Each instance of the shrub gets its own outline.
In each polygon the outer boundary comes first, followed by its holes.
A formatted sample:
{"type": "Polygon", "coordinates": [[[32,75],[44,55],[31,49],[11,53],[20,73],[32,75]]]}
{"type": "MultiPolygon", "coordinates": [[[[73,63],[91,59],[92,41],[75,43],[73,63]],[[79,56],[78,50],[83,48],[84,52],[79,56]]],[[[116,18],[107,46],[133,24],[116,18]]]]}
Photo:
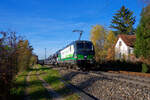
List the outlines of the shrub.
{"type": "Polygon", "coordinates": [[[142,73],[147,73],[149,69],[147,65],[146,64],[142,64],[142,73]]]}
{"type": "Polygon", "coordinates": [[[29,69],[29,66],[36,62],[35,59],[30,60],[33,55],[33,51],[32,53],[33,48],[32,47],[29,43],[28,40],[24,40],[20,37],[17,37],[16,32],[12,32],[8,31],[9,32],[0,32],[0,34],[4,37],[0,38],[0,100],[8,100],[10,97],[10,90],[13,86],[13,84],[12,82],[14,77],[19,71],[23,71],[24,70],[29,69]]]}

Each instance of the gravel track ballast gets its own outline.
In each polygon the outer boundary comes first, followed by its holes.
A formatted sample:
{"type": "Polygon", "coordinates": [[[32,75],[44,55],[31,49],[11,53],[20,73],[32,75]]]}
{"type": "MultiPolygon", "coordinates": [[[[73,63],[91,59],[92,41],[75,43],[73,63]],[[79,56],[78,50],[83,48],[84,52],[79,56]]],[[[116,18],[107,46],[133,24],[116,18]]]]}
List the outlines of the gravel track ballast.
{"type": "Polygon", "coordinates": [[[86,92],[92,95],[101,100],[150,100],[150,87],[146,86],[145,86],[131,82],[122,81],[117,79],[118,78],[112,78],[108,76],[108,77],[105,75],[98,75],[98,76],[87,73],[83,73],[78,71],[66,70],[64,70],[59,68],[55,68],[55,69],[59,70],[60,74],[64,77],[63,78],[69,81],[74,85],[80,88],[86,92]]]}

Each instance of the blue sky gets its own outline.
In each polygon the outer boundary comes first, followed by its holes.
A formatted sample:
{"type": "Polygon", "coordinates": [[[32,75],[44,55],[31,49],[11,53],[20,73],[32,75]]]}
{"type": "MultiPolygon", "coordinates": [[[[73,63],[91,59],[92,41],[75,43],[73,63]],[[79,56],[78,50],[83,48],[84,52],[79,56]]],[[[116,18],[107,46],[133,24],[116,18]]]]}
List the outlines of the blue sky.
{"type": "Polygon", "coordinates": [[[114,13],[118,10],[119,10],[122,5],[124,5],[132,11],[134,12],[134,16],[136,16],[136,22],[134,26],[135,28],[138,24],[140,19],[140,15],[143,5],[140,1],[141,0],[0,0],[0,30],[5,30],[10,29],[19,33],[17,34],[20,35],[29,40],[34,49],[34,52],[38,55],[40,59],[44,58],[44,49],[47,48],[47,56],[62,48],[66,45],[75,40],[78,39],[79,34],[71,32],[75,29],[80,29],[85,30],[81,39],[88,40],[90,39],[90,31],[93,25],[99,24],[105,26],[105,28],[108,28],[111,22],[112,17],[114,13]]]}

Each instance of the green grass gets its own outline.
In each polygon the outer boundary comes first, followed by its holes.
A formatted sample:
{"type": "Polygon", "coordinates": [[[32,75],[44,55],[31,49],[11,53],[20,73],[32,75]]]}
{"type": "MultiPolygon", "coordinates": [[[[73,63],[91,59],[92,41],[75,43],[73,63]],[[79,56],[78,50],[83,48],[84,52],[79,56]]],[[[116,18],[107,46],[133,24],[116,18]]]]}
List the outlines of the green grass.
{"type": "Polygon", "coordinates": [[[29,85],[27,89],[27,93],[29,94],[30,100],[50,100],[51,97],[49,95],[46,89],[43,87],[41,82],[35,74],[36,74],[36,71],[32,71],[29,82],[29,85]]]}
{"type": "Polygon", "coordinates": [[[24,96],[25,92],[25,89],[27,84],[26,83],[26,79],[28,72],[29,71],[25,71],[21,73],[18,74],[20,75],[17,75],[13,81],[13,85],[14,84],[12,89],[11,90],[10,94],[12,95],[13,99],[17,100],[21,100],[25,95],[24,96]]]}
{"type": "Polygon", "coordinates": [[[77,94],[74,94],[69,96],[64,100],[79,100],[80,98],[77,94]]]}
{"type": "Polygon", "coordinates": [[[146,64],[142,64],[142,73],[147,73],[149,69],[147,65],[146,64]]]}
{"type": "Polygon", "coordinates": [[[59,80],[60,76],[56,70],[45,70],[45,72],[49,74],[45,75],[43,75],[45,74],[41,75],[44,80],[46,80],[46,82],[48,82],[54,90],[56,90],[60,88],[64,87],[64,83],[59,80]]]}
{"type": "Polygon", "coordinates": [[[16,78],[14,80],[14,86],[11,90],[11,94],[14,100],[20,100],[24,99],[25,95],[25,91],[28,94],[31,100],[50,100],[51,97],[49,95],[47,91],[42,85],[41,81],[37,78],[36,73],[36,72],[35,68],[33,68],[30,70],[31,72],[32,70],[29,82],[29,87],[27,84],[26,78],[28,74],[29,71],[26,71],[23,72],[16,76],[16,78]]]}
{"type": "Polygon", "coordinates": [[[65,84],[59,80],[61,77],[61,76],[57,70],[53,70],[53,69],[40,66],[37,67],[41,70],[37,70],[41,73],[48,73],[46,74],[41,74],[41,77],[48,83],[49,83],[52,88],[58,93],[65,98],[67,99],[65,100],[79,100],[79,96],[75,93],[74,93],[67,87],[65,87],[65,84]]]}

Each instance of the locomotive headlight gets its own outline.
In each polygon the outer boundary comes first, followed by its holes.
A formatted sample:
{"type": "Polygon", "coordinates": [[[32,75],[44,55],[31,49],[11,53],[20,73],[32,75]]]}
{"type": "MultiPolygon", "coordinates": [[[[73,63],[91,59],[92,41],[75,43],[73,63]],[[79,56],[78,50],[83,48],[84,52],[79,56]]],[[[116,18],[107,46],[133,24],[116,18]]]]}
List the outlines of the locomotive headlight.
{"type": "Polygon", "coordinates": [[[77,56],[78,55],[74,54],[74,58],[77,58],[77,56]]]}

